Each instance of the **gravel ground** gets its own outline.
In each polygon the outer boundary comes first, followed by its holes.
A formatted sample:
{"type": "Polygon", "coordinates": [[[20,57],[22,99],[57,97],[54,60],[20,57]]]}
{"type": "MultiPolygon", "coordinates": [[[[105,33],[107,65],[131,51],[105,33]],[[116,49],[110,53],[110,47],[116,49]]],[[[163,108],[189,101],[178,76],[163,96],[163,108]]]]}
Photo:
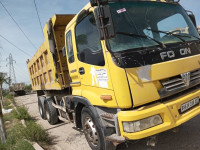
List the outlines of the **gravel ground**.
{"type": "MultiPolygon", "coordinates": [[[[146,146],[147,139],[143,139],[139,141],[128,142],[127,144],[121,144],[117,146],[117,150],[200,150],[200,116],[197,116],[188,122],[182,125],[178,128],[178,132],[175,133],[171,131],[167,131],[158,135],[157,138],[158,139],[157,144],[155,147],[150,147],[146,146]]],[[[90,149],[84,136],[81,132],[73,128],[74,125],[71,123],[66,123],[62,122],[56,125],[50,125],[46,120],[42,120],[39,114],[36,94],[31,94],[33,95],[29,95],[17,97],[15,99],[18,105],[25,105],[28,109],[29,113],[34,117],[36,118],[37,122],[45,128],[54,140],[53,141],[53,145],[50,146],[50,150],[90,150],[90,149]]]]}

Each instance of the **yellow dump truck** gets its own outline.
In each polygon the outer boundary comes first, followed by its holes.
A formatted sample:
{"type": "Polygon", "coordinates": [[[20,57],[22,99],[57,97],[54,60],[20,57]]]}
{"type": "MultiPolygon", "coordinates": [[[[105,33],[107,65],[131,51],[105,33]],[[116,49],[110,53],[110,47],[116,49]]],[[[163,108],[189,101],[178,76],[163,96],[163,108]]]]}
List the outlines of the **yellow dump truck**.
{"type": "Polygon", "coordinates": [[[25,95],[26,94],[25,89],[25,83],[14,83],[13,85],[12,83],[14,93],[16,94],[14,95],[25,95]]]}
{"type": "Polygon", "coordinates": [[[31,82],[33,90],[37,91],[39,111],[43,119],[47,119],[50,124],[56,124],[59,120],[68,120],[74,123],[77,128],[83,129],[86,138],[91,148],[101,150],[114,149],[117,144],[131,140],[136,140],[152,136],[167,130],[172,129],[186,122],[200,113],[200,39],[198,34],[194,15],[190,12],[187,12],[176,0],[127,0],[92,0],[76,15],[69,14],[65,15],[54,15],[46,24],[43,31],[45,40],[32,59],[27,61],[31,82]]]}

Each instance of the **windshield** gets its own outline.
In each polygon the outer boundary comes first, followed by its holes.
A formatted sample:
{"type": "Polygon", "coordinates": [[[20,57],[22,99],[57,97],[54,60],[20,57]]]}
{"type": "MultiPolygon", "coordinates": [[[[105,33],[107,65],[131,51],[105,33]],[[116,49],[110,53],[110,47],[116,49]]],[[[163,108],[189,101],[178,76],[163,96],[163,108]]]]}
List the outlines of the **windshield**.
{"type": "Polygon", "coordinates": [[[187,41],[199,40],[195,37],[199,37],[198,32],[185,11],[180,5],[176,4],[171,4],[159,2],[143,2],[117,2],[109,3],[113,19],[116,35],[115,37],[109,40],[111,48],[113,52],[117,52],[129,50],[139,48],[154,46],[159,46],[158,41],[164,44],[175,43],[187,41]],[[147,38],[143,38],[139,36],[131,36],[127,34],[129,33],[150,37],[153,39],[147,38]],[[122,32],[124,34],[118,34],[122,32]],[[155,42],[156,39],[158,42],[155,42]]]}

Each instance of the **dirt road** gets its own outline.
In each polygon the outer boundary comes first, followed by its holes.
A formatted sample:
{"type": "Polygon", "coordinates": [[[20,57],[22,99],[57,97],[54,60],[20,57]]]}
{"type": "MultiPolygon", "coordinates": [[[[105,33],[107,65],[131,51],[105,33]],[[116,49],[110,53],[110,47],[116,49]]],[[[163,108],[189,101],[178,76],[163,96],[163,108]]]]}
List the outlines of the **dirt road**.
{"type": "MultiPolygon", "coordinates": [[[[159,134],[158,138],[158,142],[156,146],[157,147],[150,148],[146,146],[146,143],[147,139],[145,139],[125,144],[122,144],[118,145],[117,150],[145,150],[149,149],[154,150],[200,150],[200,116],[197,116],[197,117],[184,124],[179,127],[179,131],[176,133],[171,132],[173,131],[167,131],[161,134],[159,134]]],[[[29,112],[32,116],[36,118],[37,122],[45,128],[53,138],[55,143],[56,144],[52,145],[52,149],[59,150],[90,150],[90,149],[87,143],[83,134],[73,128],[73,124],[71,123],[64,123],[62,122],[56,125],[49,125],[47,121],[46,120],[42,120],[39,114],[38,109],[37,98],[35,94],[31,94],[33,95],[29,95],[18,97],[15,98],[15,99],[18,105],[24,105],[28,108],[29,112]]]]}

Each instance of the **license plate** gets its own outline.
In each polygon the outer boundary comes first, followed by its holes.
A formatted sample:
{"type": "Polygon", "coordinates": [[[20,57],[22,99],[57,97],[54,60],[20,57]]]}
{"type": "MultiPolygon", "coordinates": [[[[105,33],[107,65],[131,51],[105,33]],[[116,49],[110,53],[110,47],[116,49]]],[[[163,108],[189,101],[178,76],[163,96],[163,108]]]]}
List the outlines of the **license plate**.
{"type": "Polygon", "coordinates": [[[199,101],[199,97],[196,98],[186,103],[181,105],[181,108],[180,113],[183,113],[187,111],[195,106],[199,104],[200,100],[199,101]]]}

